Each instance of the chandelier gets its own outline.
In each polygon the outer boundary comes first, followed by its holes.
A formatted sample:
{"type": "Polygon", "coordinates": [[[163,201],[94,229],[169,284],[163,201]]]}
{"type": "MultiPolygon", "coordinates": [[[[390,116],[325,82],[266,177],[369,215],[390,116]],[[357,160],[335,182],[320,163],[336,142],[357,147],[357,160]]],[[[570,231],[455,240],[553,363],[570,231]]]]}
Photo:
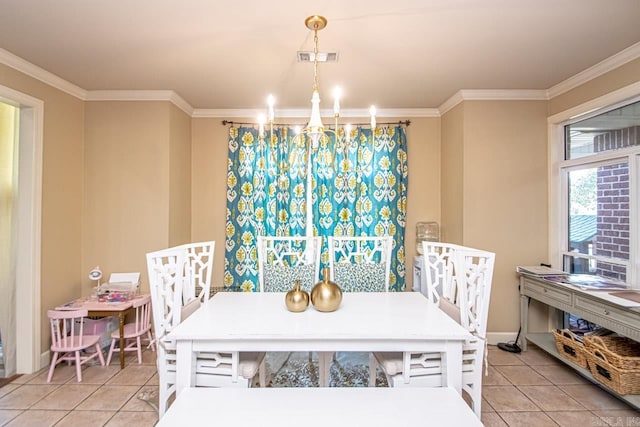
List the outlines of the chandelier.
{"type": "MultiPolygon", "coordinates": [[[[369,110],[372,139],[372,144],[367,148],[359,141],[351,141],[351,125],[347,123],[343,130],[339,127],[338,120],[340,116],[340,102],[341,92],[340,88],[335,88],[333,110],[334,125],[333,129],[324,126],[321,116],[318,75],[318,32],[326,27],[328,21],[324,16],[313,15],[305,19],[305,26],[313,32],[314,36],[313,66],[314,74],[311,102],[312,106],[309,121],[305,128],[295,127],[295,135],[290,139],[288,159],[277,162],[272,150],[272,161],[281,172],[294,168],[304,171],[304,175],[311,162],[311,153],[316,153],[315,162],[326,167],[332,167],[335,172],[344,172],[366,168],[371,164],[373,157],[373,148],[375,144],[376,122],[376,108],[372,105],[369,110]],[[351,150],[356,150],[356,158],[357,168],[350,162],[347,153],[351,150]],[[338,166],[336,158],[338,153],[344,154],[343,159],[338,166]]],[[[268,111],[267,118],[269,126],[269,136],[265,135],[265,116],[261,114],[258,118],[259,126],[259,138],[263,146],[265,137],[273,147],[277,144],[277,138],[273,130],[275,115],[274,109],[275,99],[273,95],[269,95],[267,99],[268,111]]]]}

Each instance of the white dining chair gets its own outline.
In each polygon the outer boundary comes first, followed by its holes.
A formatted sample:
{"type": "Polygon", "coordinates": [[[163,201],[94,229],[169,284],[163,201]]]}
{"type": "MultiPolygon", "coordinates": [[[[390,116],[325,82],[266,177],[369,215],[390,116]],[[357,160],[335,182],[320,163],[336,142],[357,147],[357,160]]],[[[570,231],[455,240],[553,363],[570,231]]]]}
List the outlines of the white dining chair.
{"type": "Polygon", "coordinates": [[[292,289],[296,280],[300,280],[301,289],[310,292],[312,287],[319,281],[320,257],[322,237],[290,236],[258,236],[257,242],[259,285],[261,292],[286,292],[292,289]]]}
{"type": "Polygon", "coordinates": [[[385,292],[389,290],[391,259],[393,241],[391,236],[360,236],[356,237],[350,236],[330,236],[328,240],[329,248],[329,261],[332,280],[340,286],[343,292],[385,292]]]}
{"type": "MultiPolygon", "coordinates": [[[[393,240],[391,236],[331,236],[328,238],[331,279],[339,285],[343,292],[389,292],[390,274],[393,240]]],[[[327,380],[325,386],[329,385],[331,363],[334,361],[335,352],[320,352],[319,356],[321,368],[321,377],[327,380]]],[[[369,356],[369,366],[376,366],[372,352],[369,356]]],[[[375,377],[375,371],[369,375],[375,377]]]]}
{"type": "MultiPolygon", "coordinates": [[[[463,345],[463,358],[462,389],[469,395],[474,412],[480,418],[481,410],[482,366],[486,352],[486,332],[492,279],[495,260],[495,253],[452,244],[433,242],[423,242],[429,299],[470,332],[474,336],[463,345]]],[[[374,352],[374,360],[382,369],[390,386],[442,386],[442,358],[440,353],[390,353],[374,352]]],[[[369,385],[374,385],[373,374],[369,385]]]]}
{"type": "MultiPolygon", "coordinates": [[[[183,305],[183,289],[196,288],[192,282],[185,285],[185,281],[196,281],[198,276],[189,272],[192,246],[184,245],[146,254],[157,348],[157,361],[159,385],[159,418],[166,412],[171,396],[176,392],[176,342],[167,336],[173,328],[195,311],[201,303],[200,298],[194,298],[183,305]]],[[[196,356],[196,377],[195,386],[200,387],[249,387],[256,374],[260,375],[260,385],[264,386],[264,353],[242,353],[234,352],[222,353],[198,352],[196,356]]],[[[206,291],[202,298],[208,298],[206,291]]],[[[211,284],[203,283],[205,288],[211,284]]]]}
{"type": "Polygon", "coordinates": [[[185,251],[185,278],[182,297],[184,306],[188,304],[193,300],[198,299],[202,304],[210,298],[212,273],[215,248],[215,241],[205,241],[187,244],[179,246],[185,251]]]}
{"type": "MultiPolygon", "coordinates": [[[[310,293],[312,288],[319,280],[320,258],[322,237],[292,236],[258,236],[257,241],[259,288],[260,292],[287,292],[294,287],[296,280],[300,280],[301,289],[310,293]]],[[[281,366],[286,366],[292,353],[280,354],[285,363],[281,366]]],[[[308,353],[308,365],[313,365],[312,351],[308,353]]],[[[274,360],[275,353],[270,353],[269,359],[274,360]]],[[[319,374],[319,383],[323,382],[319,374]]]]}

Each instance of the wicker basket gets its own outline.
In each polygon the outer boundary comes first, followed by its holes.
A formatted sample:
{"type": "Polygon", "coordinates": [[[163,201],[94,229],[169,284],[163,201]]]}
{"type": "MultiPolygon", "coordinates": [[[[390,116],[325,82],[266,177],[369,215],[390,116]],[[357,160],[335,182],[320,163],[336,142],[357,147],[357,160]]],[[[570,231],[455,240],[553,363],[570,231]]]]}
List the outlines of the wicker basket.
{"type": "Polygon", "coordinates": [[[640,369],[640,343],[631,339],[626,337],[608,336],[588,336],[584,338],[585,348],[590,351],[596,350],[600,350],[610,364],[617,368],[627,370],[635,370],[640,369]]]}
{"type": "Polygon", "coordinates": [[[553,331],[554,340],[557,350],[563,357],[584,368],[587,368],[587,360],[585,354],[585,348],[582,343],[576,340],[574,335],[569,329],[564,329],[562,330],[557,330],[553,331]]]}
{"type": "Polygon", "coordinates": [[[592,376],[602,384],[621,395],[634,394],[640,394],[640,369],[632,370],[618,369],[609,362],[601,349],[596,348],[585,351],[586,356],[592,376]]]}

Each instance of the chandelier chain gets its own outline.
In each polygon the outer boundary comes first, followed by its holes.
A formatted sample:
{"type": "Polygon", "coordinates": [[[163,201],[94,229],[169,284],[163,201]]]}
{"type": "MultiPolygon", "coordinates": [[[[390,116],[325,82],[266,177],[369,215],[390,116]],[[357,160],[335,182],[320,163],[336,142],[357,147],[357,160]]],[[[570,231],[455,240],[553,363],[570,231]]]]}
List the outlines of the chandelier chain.
{"type": "Polygon", "coordinates": [[[317,24],[315,25],[314,36],[314,79],[313,90],[319,92],[318,75],[317,71],[318,65],[318,45],[317,24]]]}

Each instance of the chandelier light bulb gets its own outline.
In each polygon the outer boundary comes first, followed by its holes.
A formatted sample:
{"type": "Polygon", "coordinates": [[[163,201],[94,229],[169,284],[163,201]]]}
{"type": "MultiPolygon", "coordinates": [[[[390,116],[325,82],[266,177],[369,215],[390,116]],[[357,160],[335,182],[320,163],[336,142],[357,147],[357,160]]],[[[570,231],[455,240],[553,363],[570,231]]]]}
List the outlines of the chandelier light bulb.
{"type": "Polygon", "coordinates": [[[352,124],[348,123],[345,126],[345,138],[348,144],[350,141],[351,125],[352,124]]]}
{"type": "Polygon", "coordinates": [[[275,116],[274,111],[275,97],[271,94],[270,94],[267,99],[268,109],[268,121],[273,122],[275,116]]]}
{"type": "Polygon", "coordinates": [[[258,115],[259,131],[259,136],[260,138],[264,137],[264,130],[265,118],[264,114],[260,114],[258,115]]]}
{"type": "Polygon", "coordinates": [[[340,100],[342,93],[341,88],[337,86],[334,90],[334,115],[338,116],[339,115],[340,107],[340,100]]]}
{"type": "Polygon", "coordinates": [[[370,108],[371,123],[371,127],[372,129],[376,127],[376,108],[373,104],[370,108]]]}

